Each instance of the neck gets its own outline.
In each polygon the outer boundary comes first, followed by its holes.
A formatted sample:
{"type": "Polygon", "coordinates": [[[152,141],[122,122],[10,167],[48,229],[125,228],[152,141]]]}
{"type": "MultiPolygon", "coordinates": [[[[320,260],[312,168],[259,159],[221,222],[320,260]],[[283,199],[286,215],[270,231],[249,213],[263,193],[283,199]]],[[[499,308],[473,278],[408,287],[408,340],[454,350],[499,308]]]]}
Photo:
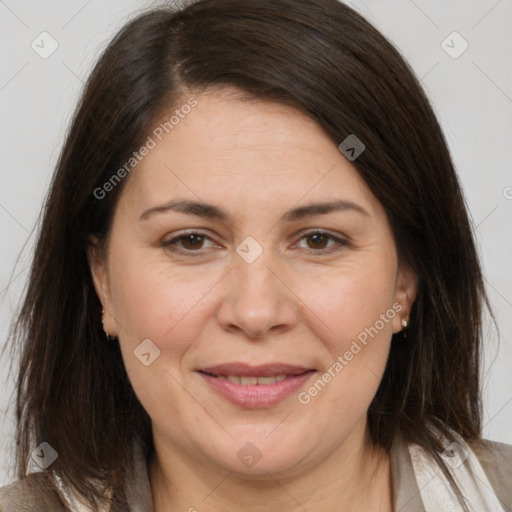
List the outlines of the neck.
{"type": "Polygon", "coordinates": [[[392,498],[390,464],[388,453],[373,444],[366,427],[361,435],[349,438],[320,463],[292,476],[282,478],[270,474],[264,479],[251,479],[220,468],[205,465],[172,446],[165,445],[155,436],[155,453],[150,463],[149,474],[152,489],[155,512],[174,510],[205,512],[250,510],[254,512],[270,512],[316,510],[330,511],[359,512],[370,510],[377,512],[392,512],[392,498]]]}

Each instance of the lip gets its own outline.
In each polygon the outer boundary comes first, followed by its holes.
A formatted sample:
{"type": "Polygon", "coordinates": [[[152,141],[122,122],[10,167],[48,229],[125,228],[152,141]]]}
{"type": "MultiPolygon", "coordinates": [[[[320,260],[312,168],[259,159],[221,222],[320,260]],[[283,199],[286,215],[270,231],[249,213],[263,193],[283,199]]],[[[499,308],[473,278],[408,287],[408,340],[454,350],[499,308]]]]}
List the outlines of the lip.
{"type": "Polygon", "coordinates": [[[237,406],[252,409],[268,408],[280,402],[298,391],[311,376],[315,374],[317,370],[284,364],[273,364],[253,366],[242,363],[233,364],[225,364],[198,370],[198,374],[203,378],[213,391],[237,406]],[[218,378],[213,375],[231,375],[260,377],[282,375],[288,375],[284,380],[266,385],[245,385],[218,378]]]}

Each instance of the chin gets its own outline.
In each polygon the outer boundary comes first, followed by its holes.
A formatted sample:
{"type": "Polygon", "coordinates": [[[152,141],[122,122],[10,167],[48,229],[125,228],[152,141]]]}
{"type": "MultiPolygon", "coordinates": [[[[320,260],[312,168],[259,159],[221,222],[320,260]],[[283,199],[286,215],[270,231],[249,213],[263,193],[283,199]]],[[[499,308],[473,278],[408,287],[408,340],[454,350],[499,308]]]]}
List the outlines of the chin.
{"type": "Polygon", "coordinates": [[[282,435],[278,435],[274,431],[269,437],[269,433],[277,427],[274,423],[270,429],[268,425],[263,427],[243,429],[243,435],[237,435],[229,439],[226,445],[218,444],[215,454],[210,454],[212,463],[243,478],[265,480],[278,477],[282,478],[297,474],[304,470],[306,465],[305,461],[313,447],[308,447],[303,439],[292,439],[285,431],[282,435]]]}

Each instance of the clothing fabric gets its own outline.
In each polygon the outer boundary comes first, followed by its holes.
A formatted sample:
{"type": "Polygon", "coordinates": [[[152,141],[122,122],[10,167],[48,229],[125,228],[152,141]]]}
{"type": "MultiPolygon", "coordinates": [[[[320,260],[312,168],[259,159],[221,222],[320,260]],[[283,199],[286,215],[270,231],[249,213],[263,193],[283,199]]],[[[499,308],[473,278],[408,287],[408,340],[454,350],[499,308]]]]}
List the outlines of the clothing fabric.
{"type": "MultiPolygon", "coordinates": [[[[468,507],[471,512],[506,512],[501,505],[476,455],[458,434],[451,432],[457,440],[448,444],[442,456],[450,469],[452,475],[467,499],[468,507]]],[[[417,445],[409,445],[409,451],[415,476],[426,512],[436,512],[443,509],[449,512],[465,512],[462,507],[447,479],[431,455],[417,445]]],[[[445,445],[449,442],[445,440],[445,445]]]]}
{"type": "MultiPolygon", "coordinates": [[[[485,440],[483,446],[470,446],[457,434],[453,433],[457,441],[448,444],[441,455],[467,499],[471,512],[512,512],[512,446],[485,440]]],[[[392,482],[393,512],[459,512],[463,510],[435,459],[418,445],[405,443],[398,435],[390,449],[390,461],[392,482]]],[[[50,471],[29,474],[25,479],[0,488],[0,512],[89,512],[89,508],[85,507],[50,471]]],[[[145,455],[139,446],[135,444],[133,454],[134,470],[128,475],[121,497],[116,496],[116,504],[107,508],[104,512],[154,512],[152,495],[145,455]]]]}

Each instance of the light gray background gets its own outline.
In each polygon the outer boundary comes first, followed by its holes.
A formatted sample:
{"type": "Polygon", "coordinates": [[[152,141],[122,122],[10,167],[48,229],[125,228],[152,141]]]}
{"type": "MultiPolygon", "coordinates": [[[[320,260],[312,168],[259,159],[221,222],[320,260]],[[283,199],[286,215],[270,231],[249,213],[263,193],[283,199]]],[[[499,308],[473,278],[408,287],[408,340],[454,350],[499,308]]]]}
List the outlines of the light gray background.
{"type": "MultiPolygon", "coordinates": [[[[443,126],[462,181],[481,251],[487,284],[501,333],[500,344],[494,329],[488,329],[484,370],[484,437],[512,444],[512,273],[510,269],[512,250],[512,63],[511,47],[512,0],[375,0],[353,1],[353,5],[395,43],[421,79],[443,126]],[[455,60],[440,45],[455,30],[469,43],[468,49],[455,60]]],[[[126,0],[103,2],[96,0],[51,1],[0,0],[0,31],[2,35],[0,79],[1,136],[0,199],[1,250],[0,257],[0,345],[5,342],[8,326],[16,309],[25,280],[34,237],[30,234],[36,221],[66,130],[83,82],[99,52],[124,22],[146,8],[163,3],[126,0]],[[43,31],[50,33],[60,46],[49,58],[43,60],[30,46],[43,31]],[[27,244],[16,267],[15,262],[28,238],[27,244]]],[[[12,404],[13,378],[7,374],[8,360],[0,364],[0,485],[12,480],[13,416],[12,404]]],[[[452,53],[462,48],[462,40],[451,37],[447,41],[452,53]]]]}

